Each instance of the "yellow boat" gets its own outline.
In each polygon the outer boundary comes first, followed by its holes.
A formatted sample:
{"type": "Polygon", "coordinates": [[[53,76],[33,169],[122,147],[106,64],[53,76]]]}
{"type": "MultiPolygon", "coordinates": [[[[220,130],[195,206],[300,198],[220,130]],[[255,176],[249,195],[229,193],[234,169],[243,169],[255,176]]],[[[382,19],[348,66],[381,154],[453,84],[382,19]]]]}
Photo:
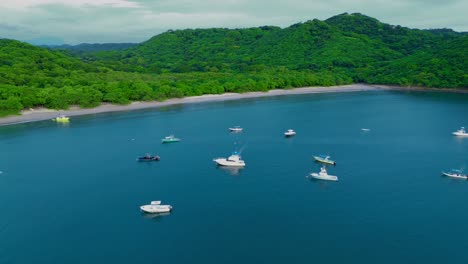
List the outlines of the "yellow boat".
{"type": "Polygon", "coordinates": [[[69,121],[69,117],[63,116],[65,115],[61,115],[56,118],[52,119],[54,121],[61,123],[68,123],[69,121]]]}

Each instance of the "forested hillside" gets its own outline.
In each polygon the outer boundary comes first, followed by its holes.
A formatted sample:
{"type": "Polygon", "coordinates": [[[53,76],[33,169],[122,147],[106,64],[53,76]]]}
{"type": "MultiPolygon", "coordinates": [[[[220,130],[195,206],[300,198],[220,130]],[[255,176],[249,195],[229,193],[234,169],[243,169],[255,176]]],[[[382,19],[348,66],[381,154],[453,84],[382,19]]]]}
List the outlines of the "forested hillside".
{"type": "Polygon", "coordinates": [[[205,94],[210,93],[239,92],[318,85],[325,86],[358,82],[377,84],[454,88],[468,88],[468,35],[446,29],[436,30],[419,30],[385,24],[373,18],[358,14],[342,14],[323,21],[313,20],[283,28],[270,26],[242,29],[193,29],[168,31],[137,45],[121,50],[122,46],[108,45],[88,47],[94,52],[83,50],[75,52],[42,48],[12,40],[0,40],[0,114],[4,115],[17,112],[21,109],[40,105],[52,108],[66,108],[70,105],[77,104],[83,107],[91,107],[106,102],[125,104],[133,100],[162,100],[166,98],[205,94]]]}

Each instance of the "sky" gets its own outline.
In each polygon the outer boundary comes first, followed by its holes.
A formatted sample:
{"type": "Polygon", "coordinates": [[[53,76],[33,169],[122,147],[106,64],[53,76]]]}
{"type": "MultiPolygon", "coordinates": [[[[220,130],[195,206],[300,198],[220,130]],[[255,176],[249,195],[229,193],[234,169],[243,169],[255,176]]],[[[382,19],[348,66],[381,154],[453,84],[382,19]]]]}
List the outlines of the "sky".
{"type": "Polygon", "coordinates": [[[224,28],[240,28],[270,25],[284,27],[316,18],[322,20],[343,13],[361,13],[375,18],[385,23],[423,29],[436,28],[450,28],[456,31],[468,31],[468,0],[197,0],[0,0],[0,37],[35,42],[35,44],[60,44],[141,42],[170,29],[203,28],[219,27],[224,28]]]}

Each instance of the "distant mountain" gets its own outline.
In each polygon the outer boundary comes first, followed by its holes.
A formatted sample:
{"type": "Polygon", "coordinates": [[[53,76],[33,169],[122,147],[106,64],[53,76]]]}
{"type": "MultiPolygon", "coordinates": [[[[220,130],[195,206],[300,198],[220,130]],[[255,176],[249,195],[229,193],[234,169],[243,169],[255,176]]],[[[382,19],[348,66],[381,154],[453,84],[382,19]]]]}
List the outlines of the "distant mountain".
{"type": "Polygon", "coordinates": [[[24,41],[33,45],[39,46],[58,45],[63,45],[64,43],[64,42],[61,38],[45,36],[43,37],[34,38],[32,39],[24,41]]]}
{"type": "Polygon", "coordinates": [[[70,45],[66,44],[62,45],[53,45],[45,46],[52,49],[71,50],[69,51],[80,52],[91,52],[106,51],[110,51],[123,50],[134,46],[138,44],[134,43],[105,43],[101,44],[97,43],[96,44],[82,43],[83,44],[74,45],[70,45]]]}

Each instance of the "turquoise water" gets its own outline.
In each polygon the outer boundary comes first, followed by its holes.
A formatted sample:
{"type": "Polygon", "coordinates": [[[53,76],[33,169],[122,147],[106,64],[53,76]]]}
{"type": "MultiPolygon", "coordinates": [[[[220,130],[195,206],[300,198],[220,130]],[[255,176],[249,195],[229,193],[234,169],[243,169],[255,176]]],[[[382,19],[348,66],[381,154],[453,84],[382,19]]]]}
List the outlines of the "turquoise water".
{"type": "Polygon", "coordinates": [[[74,117],[68,126],[47,121],[0,128],[0,263],[380,263],[468,263],[468,213],[467,206],[468,182],[439,176],[443,169],[466,167],[468,160],[468,140],[451,136],[451,132],[468,123],[468,95],[458,94],[383,92],[358,92],[275,97],[258,99],[182,105],[153,110],[74,117]],[[314,181],[305,176],[320,169],[311,156],[329,153],[337,162],[337,166],[329,168],[329,173],[339,177],[339,182],[314,181]],[[236,147],[242,147],[247,167],[239,171],[219,169],[212,162],[213,158],[228,155],[236,147]],[[160,200],[175,207],[170,215],[154,217],[141,214],[138,207],[152,200],[160,200]],[[135,158],[148,152],[161,155],[161,162],[137,163],[135,158]],[[183,140],[179,143],[161,145],[159,139],[172,133],[183,140]],[[228,127],[240,124],[244,129],[243,134],[228,134],[228,127]],[[297,130],[297,137],[286,139],[281,135],[288,127],[297,130]],[[370,128],[371,132],[363,133],[360,128],[370,128]]]}

